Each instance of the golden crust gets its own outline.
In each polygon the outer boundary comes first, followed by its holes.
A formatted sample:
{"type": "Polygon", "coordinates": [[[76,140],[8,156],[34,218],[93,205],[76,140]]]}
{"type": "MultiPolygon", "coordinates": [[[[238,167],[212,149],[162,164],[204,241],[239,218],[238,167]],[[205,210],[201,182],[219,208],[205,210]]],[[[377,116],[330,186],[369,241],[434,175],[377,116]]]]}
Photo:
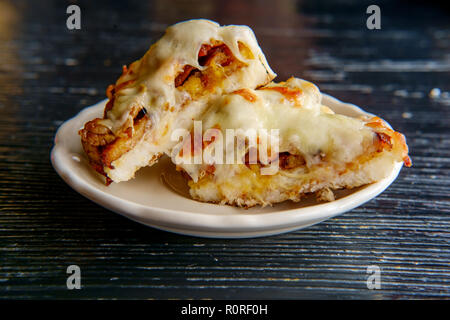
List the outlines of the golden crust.
{"type": "MultiPolygon", "coordinates": [[[[377,166],[389,167],[391,159],[384,161],[388,153],[392,153],[395,148],[403,149],[405,147],[397,145],[402,141],[396,140],[389,144],[374,138],[374,145],[366,153],[353,161],[342,166],[334,165],[325,161],[313,167],[307,167],[304,162],[298,160],[298,155],[289,155],[286,159],[294,159],[280,161],[279,171],[275,175],[265,176],[260,175],[260,164],[241,165],[236,174],[229,178],[227,185],[217,185],[214,175],[215,168],[204,172],[196,183],[189,179],[188,183],[191,195],[195,200],[247,208],[259,205],[265,206],[289,200],[297,203],[310,194],[315,194],[319,201],[334,201],[333,190],[350,189],[378,181],[385,176],[381,173],[374,173],[377,166]],[[247,187],[238,190],[237,186],[241,186],[244,180],[247,187]],[[215,191],[214,198],[210,198],[211,190],[215,191]],[[284,166],[280,166],[284,162],[284,166]]],[[[405,165],[409,166],[410,162],[406,160],[405,165]]]]}
{"type": "Polygon", "coordinates": [[[407,145],[405,136],[404,135],[389,128],[385,122],[381,118],[377,117],[373,117],[367,121],[366,126],[373,128],[376,133],[387,135],[392,141],[386,142],[382,137],[384,136],[379,136],[379,139],[382,140],[381,144],[386,143],[390,146],[395,146],[400,153],[401,153],[401,157],[406,167],[411,167],[412,163],[411,159],[408,155],[409,150],[407,145]]]}

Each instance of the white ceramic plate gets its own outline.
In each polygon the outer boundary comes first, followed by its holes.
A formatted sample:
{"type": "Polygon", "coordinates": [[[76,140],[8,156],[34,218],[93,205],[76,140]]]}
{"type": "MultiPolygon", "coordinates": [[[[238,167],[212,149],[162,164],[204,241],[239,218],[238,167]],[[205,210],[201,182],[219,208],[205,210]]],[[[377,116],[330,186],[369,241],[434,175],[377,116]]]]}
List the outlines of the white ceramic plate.
{"type": "MultiPolygon", "coordinates": [[[[397,163],[388,177],[376,183],[349,191],[337,192],[337,201],[325,203],[317,203],[312,197],[299,203],[287,202],[264,208],[256,207],[247,210],[233,207],[198,202],[189,198],[183,180],[175,173],[169,160],[164,158],[155,166],[141,169],[133,180],[105,186],[101,177],[89,166],[87,158],[83,152],[78,131],[88,121],[102,115],[106,99],[93,106],[85,108],[78,115],[62,124],[55,137],[55,145],[51,154],[52,164],[57,172],[71,187],[84,196],[104,207],[143,224],[168,231],[189,235],[220,238],[239,238],[272,235],[299,229],[315,224],[357,207],[378,195],[394,181],[402,167],[402,163],[397,163]]],[[[345,103],[324,94],[323,103],[338,113],[350,116],[368,114],[354,105],[345,103]]]]}

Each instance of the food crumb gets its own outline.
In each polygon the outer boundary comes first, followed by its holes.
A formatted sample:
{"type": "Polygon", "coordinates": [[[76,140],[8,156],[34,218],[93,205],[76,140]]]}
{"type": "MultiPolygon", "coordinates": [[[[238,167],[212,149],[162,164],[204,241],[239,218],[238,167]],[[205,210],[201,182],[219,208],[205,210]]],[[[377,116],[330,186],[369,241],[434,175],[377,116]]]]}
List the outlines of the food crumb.
{"type": "Polygon", "coordinates": [[[335,200],[335,198],[334,194],[332,190],[328,188],[324,188],[324,189],[319,190],[316,195],[318,201],[321,201],[330,202],[335,200]]]}

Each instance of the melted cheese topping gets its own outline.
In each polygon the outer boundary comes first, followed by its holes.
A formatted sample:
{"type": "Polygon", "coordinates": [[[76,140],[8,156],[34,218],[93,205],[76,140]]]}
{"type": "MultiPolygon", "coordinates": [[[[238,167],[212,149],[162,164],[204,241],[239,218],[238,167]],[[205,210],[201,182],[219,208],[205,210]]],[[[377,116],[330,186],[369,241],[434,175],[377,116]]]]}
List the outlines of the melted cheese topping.
{"type": "MultiPolygon", "coordinates": [[[[366,126],[362,120],[332,113],[321,105],[321,94],[318,88],[311,83],[303,80],[291,78],[286,82],[278,84],[274,83],[257,90],[249,90],[244,96],[239,92],[222,96],[210,110],[204,115],[202,125],[204,131],[210,128],[220,128],[224,137],[226,129],[241,129],[245,131],[249,129],[265,129],[270,136],[270,129],[279,129],[279,152],[288,152],[302,155],[309,167],[325,159],[329,162],[341,165],[350,162],[363,153],[373,142],[374,134],[372,129],[366,126]],[[246,96],[255,97],[249,100],[246,96]]],[[[201,175],[204,165],[183,164],[179,165],[196,181],[201,175]]],[[[233,171],[226,165],[216,165],[214,175],[224,181],[233,171]]],[[[237,154],[241,157],[249,150],[237,148],[237,154]]],[[[179,155],[173,154],[175,163],[180,163],[179,155]]],[[[230,141],[223,141],[224,148],[230,141]]],[[[212,148],[213,144],[207,146],[212,148]]]]}
{"type": "Polygon", "coordinates": [[[171,107],[177,108],[185,102],[187,98],[186,93],[175,89],[174,80],[177,74],[182,71],[184,65],[189,65],[201,70],[205,68],[198,63],[198,54],[202,45],[209,43],[213,40],[224,43],[231,51],[234,57],[248,65],[247,72],[241,76],[238,82],[252,88],[261,85],[261,75],[268,75],[272,80],[276,74],[271,70],[259,46],[252,30],[246,26],[226,26],[220,27],[217,23],[207,20],[189,20],[169,27],[163,37],[151,47],[141,59],[133,63],[125,74],[119,78],[115,86],[127,85],[116,94],[113,107],[107,114],[107,118],[103,123],[115,132],[127,121],[133,107],[146,107],[153,123],[157,125],[161,116],[160,110],[167,104],[171,107]],[[243,43],[253,53],[254,59],[249,59],[242,55],[239,49],[239,42],[243,43]]]}
{"type": "Polygon", "coordinates": [[[116,182],[128,180],[133,177],[136,170],[152,163],[155,157],[164,153],[170,153],[171,149],[177,142],[171,139],[172,132],[177,129],[190,130],[194,121],[209,107],[208,102],[221,94],[247,87],[255,88],[270,82],[276,75],[270,68],[263,53],[259,47],[253,31],[248,26],[220,26],[216,23],[208,20],[189,20],[169,27],[163,37],[153,45],[141,59],[124,68],[124,74],[117,80],[112,108],[107,113],[101,123],[118,136],[133,129],[133,115],[144,107],[149,118],[143,138],[133,148],[111,163],[112,167],[103,167],[109,178],[116,182]],[[242,67],[233,69],[215,65],[206,67],[199,64],[199,53],[203,45],[225,44],[242,67]],[[210,74],[213,72],[221,77],[220,83],[214,83],[206,88],[200,87],[199,78],[189,77],[185,87],[176,87],[175,80],[187,65],[197,69],[201,72],[206,69],[210,74]]]}

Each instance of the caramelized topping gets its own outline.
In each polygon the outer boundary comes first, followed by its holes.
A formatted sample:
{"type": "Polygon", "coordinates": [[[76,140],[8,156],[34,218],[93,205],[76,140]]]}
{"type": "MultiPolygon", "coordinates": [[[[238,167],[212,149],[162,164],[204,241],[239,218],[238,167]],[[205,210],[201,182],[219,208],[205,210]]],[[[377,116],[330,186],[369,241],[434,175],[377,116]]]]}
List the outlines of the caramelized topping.
{"type": "Polygon", "coordinates": [[[391,138],[390,136],[384,133],[382,133],[376,132],[376,136],[378,140],[378,146],[377,151],[380,152],[384,150],[385,148],[392,149],[392,145],[391,138]]]}
{"type": "MultiPolygon", "coordinates": [[[[279,153],[279,167],[284,170],[294,169],[295,168],[303,166],[307,163],[306,162],[303,156],[299,155],[291,154],[288,152],[281,152],[283,153],[279,153]]],[[[248,168],[250,164],[250,159],[249,152],[247,152],[244,159],[244,163],[248,168]]],[[[258,156],[257,163],[259,166],[263,166],[260,161],[258,156]]]]}
{"type": "Polygon", "coordinates": [[[211,61],[214,59],[216,63],[224,67],[230,64],[233,60],[233,56],[231,50],[224,44],[214,46],[206,45],[202,45],[202,46],[199,52],[199,57],[198,61],[201,66],[210,65],[211,61]]]}
{"type": "Polygon", "coordinates": [[[201,71],[190,65],[185,65],[181,73],[176,76],[175,81],[175,87],[177,88],[182,87],[182,89],[190,94],[193,99],[203,96],[206,92],[214,92],[228,76],[231,71],[239,68],[245,65],[234,57],[230,49],[225,44],[218,42],[213,42],[213,44],[205,44],[201,46],[198,55],[198,64],[207,67],[201,71]]]}
{"type": "Polygon", "coordinates": [[[272,90],[276,91],[280,93],[287,99],[294,102],[302,95],[302,90],[298,88],[294,88],[275,86],[271,86],[273,87],[262,87],[258,89],[261,90],[272,90]]]}
{"type": "Polygon", "coordinates": [[[130,80],[129,80],[121,83],[115,87],[115,92],[117,92],[129,85],[133,84],[136,80],[134,79],[130,80]]]}
{"type": "Polygon", "coordinates": [[[257,96],[247,89],[245,87],[244,89],[240,89],[233,92],[233,94],[238,94],[242,96],[245,99],[250,102],[254,102],[257,100],[257,96]]]}

